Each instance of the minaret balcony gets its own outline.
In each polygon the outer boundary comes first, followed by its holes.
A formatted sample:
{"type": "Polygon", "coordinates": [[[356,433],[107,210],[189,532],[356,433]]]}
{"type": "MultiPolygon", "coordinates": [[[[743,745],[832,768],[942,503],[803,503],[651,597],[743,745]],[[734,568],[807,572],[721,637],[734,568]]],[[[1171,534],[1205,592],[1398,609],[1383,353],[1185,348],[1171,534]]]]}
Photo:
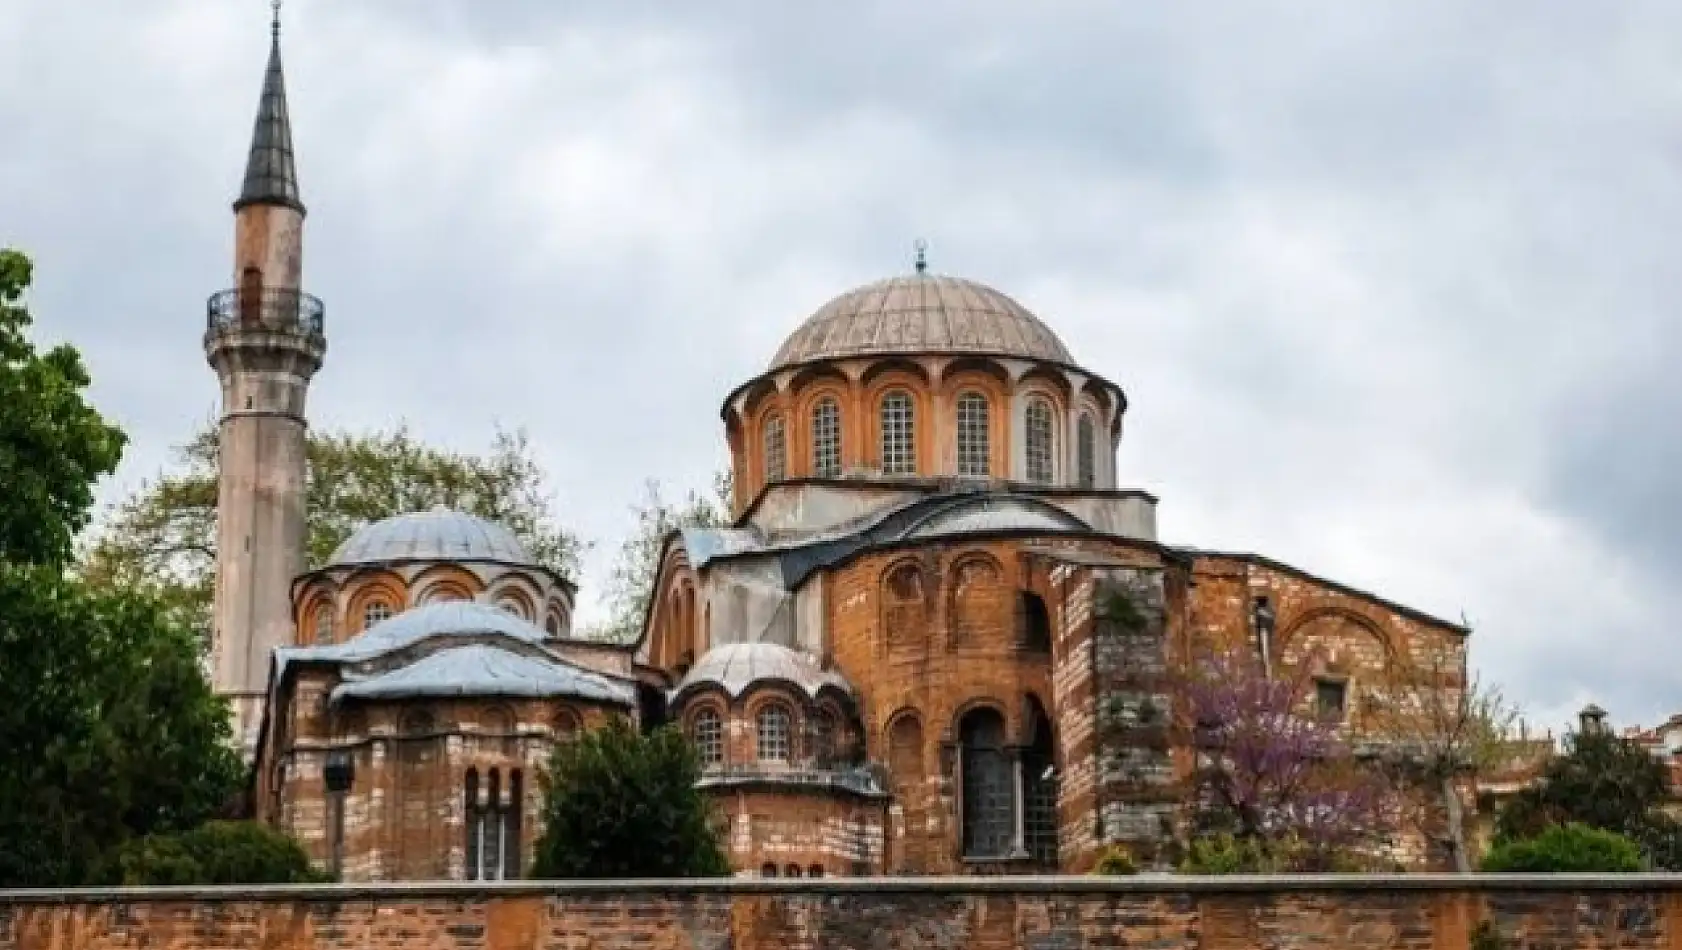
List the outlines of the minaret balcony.
{"type": "Polygon", "coordinates": [[[316,338],[324,336],[324,305],[319,298],[299,291],[275,288],[249,289],[237,288],[222,291],[210,296],[207,302],[207,332],[211,334],[249,330],[293,334],[316,338]]]}

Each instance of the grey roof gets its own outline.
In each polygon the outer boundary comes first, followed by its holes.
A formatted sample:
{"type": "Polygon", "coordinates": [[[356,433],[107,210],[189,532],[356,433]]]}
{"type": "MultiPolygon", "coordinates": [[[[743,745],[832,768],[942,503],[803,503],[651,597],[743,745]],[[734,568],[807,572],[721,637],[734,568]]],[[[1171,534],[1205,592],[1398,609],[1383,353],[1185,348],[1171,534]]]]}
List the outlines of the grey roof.
{"type": "Polygon", "coordinates": [[[467,513],[440,507],[431,510],[398,515],[363,527],[338,547],[329,561],[329,565],[337,565],[415,560],[469,561],[490,561],[527,565],[534,563],[526,549],[509,529],[502,525],[467,513]]]}
{"type": "Polygon", "coordinates": [[[450,635],[462,636],[483,635],[504,636],[541,646],[547,639],[545,632],[527,621],[504,610],[487,604],[468,601],[454,601],[415,607],[396,614],[374,625],[361,634],[339,643],[319,646],[281,648],[275,652],[283,660],[323,660],[358,663],[414,644],[431,637],[450,635]]]}
{"type": "Polygon", "coordinates": [[[333,702],[354,698],[379,699],[424,696],[513,696],[532,697],[569,696],[628,705],[635,700],[630,686],[544,655],[519,654],[487,644],[474,644],[441,649],[405,667],[363,678],[349,676],[330,694],[333,702]]]}
{"type": "Polygon", "coordinates": [[[304,211],[298,187],[281,61],[278,22],[275,26],[241,191],[235,209],[251,204],[274,204],[304,211]]]}
{"type": "Polygon", "coordinates": [[[1011,297],[977,282],[949,276],[917,273],[877,281],[843,293],[818,309],[782,344],[772,361],[771,369],[815,360],[860,355],[932,352],[1001,354],[1064,363],[1074,362],[1064,345],[1048,326],[1011,297]]]}
{"type": "Polygon", "coordinates": [[[706,652],[683,677],[670,693],[674,697],[691,688],[703,685],[719,685],[732,697],[740,696],[749,686],[768,681],[783,681],[795,685],[814,698],[822,688],[832,687],[850,695],[853,691],[851,685],[837,672],[825,669],[809,654],[770,642],[722,644],[706,652]]]}

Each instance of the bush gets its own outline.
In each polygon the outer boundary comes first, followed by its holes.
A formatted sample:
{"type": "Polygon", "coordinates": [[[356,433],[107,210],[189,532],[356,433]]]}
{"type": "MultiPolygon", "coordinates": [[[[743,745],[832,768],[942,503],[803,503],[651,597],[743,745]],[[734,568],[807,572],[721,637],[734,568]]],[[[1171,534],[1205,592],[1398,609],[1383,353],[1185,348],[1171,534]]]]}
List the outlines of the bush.
{"type": "Polygon", "coordinates": [[[1533,838],[1498,842],[1482,861],[1482,871],[1491,872],[1551,873],[1562,872],[1635,872],[1643,869],[1640,850],[1634,842],[1621,835],[1575,823],[1551,826],[1533,838]]]}
{"type": "Polygon", "coordinates": [[[1140,870],[1128,849],[1117,846],[1110,846],[1101,853],[1093,870],[1093,874],[1105,876],[1128,876],[1137,874],[1140,870]]]}
{"type": "Polygon", "coordinates": [[[708,798],[695,786],[701,772],[693,749],[683,734],[670,725],[645,736],[620,719],[556,748],[546,776],[545,831],[537,846],[532,876],[543,878],[658,877],[708,877],[729,875],[730,868],[713,825],[708,798]]]}
{"type": "Polygon", "coordinates": [[[1284,869],[1285,862],[1262,840],[1254,838],[1240,838],[1228,833],[1217,833],[1194,838],[1190,843],[1180,869],[1184,873],[1213,875],[1275,873],[1284,869]]]}
{"type": "Polygon", "coordinates": [[[123,885],[177,885],[295,883],[320,883],[330,881],[332,877],[314,869],[305,853],[295,840],[260,823],[248,821],[212,821],[186,832],[150,835],[127,842],[116,852],[114,877],[123,885]]]}

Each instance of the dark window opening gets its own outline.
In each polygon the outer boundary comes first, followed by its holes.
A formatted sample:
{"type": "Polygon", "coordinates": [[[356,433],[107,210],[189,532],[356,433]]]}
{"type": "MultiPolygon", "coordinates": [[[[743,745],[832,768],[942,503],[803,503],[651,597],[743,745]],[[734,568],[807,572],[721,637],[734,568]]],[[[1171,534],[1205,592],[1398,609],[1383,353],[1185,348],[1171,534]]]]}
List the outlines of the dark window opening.
{"type": "Polygon", "coordinates": [[[521,821],[522,786],[520,769],[509,770],[507,790],[502,786],[500,769],[492,768],[482,785],[477,769],[468,769],[464,783],[466,824],[466,878],[470,880],[497,880],[514,879],[520,876],[522,850],[520,829],[521,821]]]}
{"type": "Polygon", "coordinates": [[[761,867],[761,877],[770,878],[774,878],[778,876],[778,867],[773,863],[768,862],[761,867]]]}
{"type": "Polygon", "coordinates": [[[982,709],[966,714],[960,726],[962,784],[962,847],[964,856],[985,858],[1002,857],[1008,853],[1012,836],[1014,802],[1012,771],[1004,749],[1004,724],[1002,716],[994,710],[982,709]]]}
{"type": "Polygon", "coordinates": [[[1345,717],[1347,688],[1345,682],[1330,680],[1316,680],[1315,687],[1316,711],[1322,719],[1340,721],[1345,717]]]}
{"type": "Polygon", "coordinates": [[[1033,743],[1023,752],[1024,792],[1024,846],[1035,863],[1043,868],[1054,869],[1059,865],[1057,814],[1058,782],[1055,765],[1055,748],[1051,722],[1037,703],[1031,703],[1033,720],[1035,724],[1033,743]]]}
{"type": "Polygon", "coordinates": [[[1020,606],[1023,625],[1023,642],[1025,649],[1035,652],[1050,653],[1052,648],[1052,631],[1048,608],[1043,598],[1032,591],[1022,591],[1020,595],[1020,606]]]}

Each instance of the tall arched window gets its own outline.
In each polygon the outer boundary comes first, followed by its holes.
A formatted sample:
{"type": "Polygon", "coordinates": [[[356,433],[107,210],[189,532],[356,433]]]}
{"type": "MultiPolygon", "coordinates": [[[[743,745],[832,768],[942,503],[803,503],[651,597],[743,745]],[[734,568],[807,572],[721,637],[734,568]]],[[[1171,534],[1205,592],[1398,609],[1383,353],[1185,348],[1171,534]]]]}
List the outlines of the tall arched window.
{"type": "Polygon", "coordinates": [[[880,404],[880,448],[882,472],[886,475],[901,475],[912,474],[916,471],[914,410],[911,396],[904,391],[896,390],[883,395],[880,404]]]}
{"type": "Polygon", "coordinates": [[[812,473],[815,477],[830,478],[839,476],[841,472],[841,439],[839,406],[834,398],[825,396],[813,406],[811,431],[812,453],[812,473]]]}
{"type": "Polygon", "coordinates": [[[763,427],[763,440],[765,481],[769,483],[782,481],[786,476],[786,445],[784,423],[782,415],[772,415],[765,420],[763,427]]]}
{"type": "Polygon", "coordinates": [[[519,769],[510,770],[506,790],[502,785],[500,769],[490,769],[482,787],[477,769],[470,769],[466,773],[464,786],[467,821],[466,875],[469,880],[500,880],[517,878],[520,872],[522,849],[520,837],[520,817],[522,797],[522,777],[519,769]]]}
{"type": "Polygon", "coordinates": [[[951,594],[949,635],[952,647],[994,646],[988,642],[987,634],[994,629],[999,616],[1008,616],[1007,611],[1013,606],[1006,597],[1007,593],[1000,571],[993,561],[983,556],[968,558],[957,565],[951,594]]]}
{"type": "Polygon", "coordinates": [[[1096,483],[1096,460],[1095,427],[1092,417],[1089,413],[1082,413],[1078,421],[1077,444],[1077,463],[1079,486],[1083,488],[1094,488],[1096,483]]]}
{"type": "Polygon", "coordinates": [[[999,713],[990,709],[980,709],[968,713],[960,723],[962,814],[962,848],[965,857],[1003,857],[1009,852],[1014,824],[1014,796],[1011,770],[1004,748],[1005,724],[999,713]]]}
{"type": "Polygon", "coordinates": [[[1024,417],[1025,425],[1024,439],[1027,480],[1034,483],[1047,484],[1053,481],[1055,443],[1052,406],[1045,398],[1033,398],[1027,404],[1024,417]]]}
{"type": "Polygon", "coordinates": [[[989,405],[986,396],[978,392],[971,391],[960,394],[956,406],[957,450],[957,475],[964,477],[987,477],[990,473],[990,458],[989,405]]]}
{"type": "Polygon", "coordinates": [[[916,563],[902,563],[889,573],[884,584],[884,623],[886,639],[889,646],[896,649],[913,647],[927,642],[926,600],[922,572],[916,563]]]}
{"type": "Polygon", "coordinates": [[[392,615],[392,610],[389,604],[383,600],[377,599],[368,602],[363,609],[363,630],[367,630],[392,615]]]}
{"type": "Polygon", "coordinates": [[[724,750],[722,720],[716,709],[707,708],[698,712],[693,720],[691,737],[702,766],[712,766],[722,764],[724,757],[724,750]]]}
{"type": "Polygon", "coordinates": [[[760,708],[756,722],[756,745],[757,759],[764,762],[787,762],[790,757],[790,713],[786,707],[778,703],[768,703],[760,708]]]}
{"type": "Polygon", "coordinates": [[[329,644],[333,642],[334,628],[333,608],[331,604],[323,603],[316,608],[314,620],[314,642],[318,644],[329,644]]]}

